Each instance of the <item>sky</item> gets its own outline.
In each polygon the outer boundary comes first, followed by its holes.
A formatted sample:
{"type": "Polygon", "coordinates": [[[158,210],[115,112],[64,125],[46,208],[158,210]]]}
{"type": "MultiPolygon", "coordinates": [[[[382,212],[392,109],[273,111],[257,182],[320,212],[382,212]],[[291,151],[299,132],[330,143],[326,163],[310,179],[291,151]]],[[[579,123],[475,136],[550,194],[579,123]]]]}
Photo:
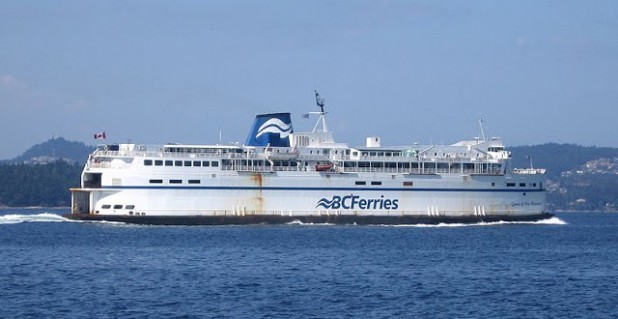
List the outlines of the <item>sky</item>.
{"type": "Polygon", "coordinates": [[[130,141],[138,144],[201,143],[244,142],[256,113],[292,112],[295,132],[311,130],[316,119],[303,119],[300,114],[316,110],[314,89],[325,99],[329,126],[337,141],[362,146],[367,136],[380,136],[384,145],[405,145],[415,143],[451,143],[480,136],[479,121],[482,117],[486,135],[502,137],[507,145],[529,145],[549,142],[618,147],[618,1],[544,1],[532,0],[510,1],[387,1],[288,1],[115,0],[97,1],[66,0],[0,0],[0,160],[15,157],[31,146],[58,136],[96,146],[93,134],[105,131],[109,143],[130,141]]]}

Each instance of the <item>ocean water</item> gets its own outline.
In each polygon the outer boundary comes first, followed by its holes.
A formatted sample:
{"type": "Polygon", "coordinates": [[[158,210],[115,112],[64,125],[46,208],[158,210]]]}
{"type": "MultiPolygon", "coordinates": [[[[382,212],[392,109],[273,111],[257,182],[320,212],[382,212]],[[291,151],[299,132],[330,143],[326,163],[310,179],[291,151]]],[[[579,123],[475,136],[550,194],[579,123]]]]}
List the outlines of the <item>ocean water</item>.
{"type": "Polygon", "coordinates": [[[466,226],[346,226],[324,225],[191,226],[187,227],[141,226],[112,223],[68,221],[59,216],[68,210],[48,209],[1,209],[0,214],[0,318],[386,318],[399,317],[422,318],[611,318],[618,316],[618,214],[559,214],[551,220],[535,223],[501,223],[466,226]]]}

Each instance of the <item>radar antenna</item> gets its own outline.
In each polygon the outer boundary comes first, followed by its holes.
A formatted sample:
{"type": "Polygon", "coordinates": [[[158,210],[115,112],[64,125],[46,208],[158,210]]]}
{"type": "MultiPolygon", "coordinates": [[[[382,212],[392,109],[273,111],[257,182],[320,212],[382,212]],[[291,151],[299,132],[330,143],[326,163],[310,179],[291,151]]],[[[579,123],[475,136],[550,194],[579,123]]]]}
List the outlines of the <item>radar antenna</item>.
{"type": "Polygon", "coordinates": [[[319,93],[318,94],[317,90],[314,90],[315,93],[316,103],[320,108],[321,109],[321,113],[324,113],[324,107],[325,103],[324,99],[320,98],[319,93]]]}
{"type": "Polygon", "coordinates": [[[310,112],[306,115],[313,114],[318,114],[319,118],[315,126],[314,127],[313,132],[317,132],[320,121],[322,124],[322,132],[326,133],[328,130],[325,117],[326,113],[324,110],[325,100],[321,98],[317,90],[314,90],[315,94],[315,97],[317,106],[319,106],[321,111],[319,113],[317,112],[310,112]]]}

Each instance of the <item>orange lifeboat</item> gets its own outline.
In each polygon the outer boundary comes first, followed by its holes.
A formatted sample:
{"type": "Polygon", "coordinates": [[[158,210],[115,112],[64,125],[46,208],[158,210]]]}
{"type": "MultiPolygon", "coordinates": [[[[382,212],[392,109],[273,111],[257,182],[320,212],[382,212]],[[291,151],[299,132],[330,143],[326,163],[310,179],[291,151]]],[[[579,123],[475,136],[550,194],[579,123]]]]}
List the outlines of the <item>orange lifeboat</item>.
{"type": "Polygon", "coordinates": [[[315,167],[316,171],[328,171],[332,169],[333,168],[333,164],[331,163],[319,164],[318,162],[315,167]]]}

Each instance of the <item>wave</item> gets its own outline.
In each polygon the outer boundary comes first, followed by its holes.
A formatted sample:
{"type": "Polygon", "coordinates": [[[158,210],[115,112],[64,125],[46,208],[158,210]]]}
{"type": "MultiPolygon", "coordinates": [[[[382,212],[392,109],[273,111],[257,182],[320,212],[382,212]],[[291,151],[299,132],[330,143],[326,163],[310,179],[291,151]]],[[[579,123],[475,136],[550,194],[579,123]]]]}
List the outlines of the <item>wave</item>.
{"type": "Polygon", "coordinates": [[[57,214],[47,213],[41,213],[39,214],[14,214],[0,215],[0,224],[15,224],[27,222],[75,222],[75,221],[63,217],[57,214]]]}
{"type": "Polygon", "coordinates": [[[471,227],[486,226],[509,225],[516,225],[520,224],[533,225],[567,225],[567,223],[559,218],[554,216],[550,218],[537,221],[500,221],[490,222],[468,223],[450,223],[428,224],[413,224],[391,225],[381,225],[379,226],[394,227],[410,227],[431,228],[454,227],[471,227]]]}
{"type": "Polygon", "coordinates": [[[306,223],[299,220],[293,220],[293,221],[285,223],[287,225],[298,225],[321,226],[332,226],[337,224],[329,223],[311,223],[313,222],[306,223]]]}
{"type": "Polygon", "coordinates": [[[113,221],[107,221],[103,220],[99,221],[88,221],[68,219],[57,214],[49,213],[41,213],[39,214],[14,214],[0,215],[0,225],[16,224],[23,223],[30,223],[63,222],[83,223],[85,222],[89,223],[106,225],[117,226],[139,226],[141,225],[126,224],[128,223],[113,221]]]}

